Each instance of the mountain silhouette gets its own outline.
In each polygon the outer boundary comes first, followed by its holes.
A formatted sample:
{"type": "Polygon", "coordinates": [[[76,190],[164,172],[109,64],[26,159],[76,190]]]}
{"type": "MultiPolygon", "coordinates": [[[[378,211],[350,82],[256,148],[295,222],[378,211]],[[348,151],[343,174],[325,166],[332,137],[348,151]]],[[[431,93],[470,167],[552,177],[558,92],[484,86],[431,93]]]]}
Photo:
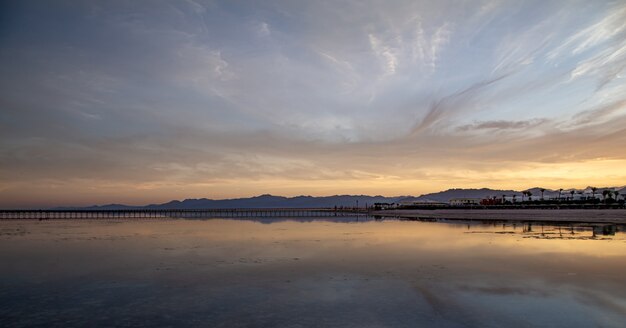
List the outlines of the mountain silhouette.
{"type": "MultiPolygon", "coordinates": [[[[86,207],[58,207],[54,209],[66,209],[110,210],[129,209],[222,209],[247,208],[321,208],[346,207],[363,207],[377,203],[446,202],[454,198],[475,198],[479,199],[505,196],[509,197],[515,195],[521,199],[522,191],[483,188],[479,189],[463,189],[457,188],[434,193],[425,194],[418,197],[412,196],[397,196],[393,197],[360,195],[338,195],[317,197],[313,196],[304,196],[286,197],[267,194],[246,198],[225,199],[217,200],[205,198],[196,199],[174,200],[160,204],[152,204],[144,206],[132,206],[120,204],[97,205],[86,207]]],[[[533,199],[539,199],[541,195],[541,189],[545,189],[543,195],[545,199],[558,197],[560,191],[537,187],[526,189],[532,193],[533,199]]],[[[562,197],[566,197],[573,190],[577,193],[592,194],[591,186],[584,189],[565,189],[560,192],[562,197]]],[[[601,187],[595,191],[596,196],[601,195],[603,190],[617,190],[622,195],[626,195],[626,187],[601,187]]]]}

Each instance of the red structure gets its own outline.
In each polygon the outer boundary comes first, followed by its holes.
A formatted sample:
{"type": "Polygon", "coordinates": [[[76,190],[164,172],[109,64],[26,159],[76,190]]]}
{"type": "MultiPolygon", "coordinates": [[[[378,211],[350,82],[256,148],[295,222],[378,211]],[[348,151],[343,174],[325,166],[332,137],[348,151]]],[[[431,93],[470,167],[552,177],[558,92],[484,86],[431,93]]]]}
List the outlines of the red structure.
{"type": "Polygon", "coordinates": [[[487,199],[483,199],[480,201],[480,205],[502,205],[503,203],[501,198],[489,198],[487,199]]]}

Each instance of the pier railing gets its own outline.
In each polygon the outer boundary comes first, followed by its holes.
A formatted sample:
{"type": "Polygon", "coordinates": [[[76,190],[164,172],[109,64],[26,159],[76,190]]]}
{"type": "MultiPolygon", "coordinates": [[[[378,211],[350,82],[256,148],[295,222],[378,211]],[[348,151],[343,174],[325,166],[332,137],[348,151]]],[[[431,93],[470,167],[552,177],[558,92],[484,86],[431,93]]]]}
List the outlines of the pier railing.
{"type": "Polygon", "coordinates": [[[367,212],[363,210],[320,208],[262,208],[260,209],[135,209],[113,210],[0,210],[0,219],[115,219],[150,218],[231,218],[240,217],[244,218],[261,217],[271,218],[302,217],[319,217],[352,216],[363,215],[367,212]]]}

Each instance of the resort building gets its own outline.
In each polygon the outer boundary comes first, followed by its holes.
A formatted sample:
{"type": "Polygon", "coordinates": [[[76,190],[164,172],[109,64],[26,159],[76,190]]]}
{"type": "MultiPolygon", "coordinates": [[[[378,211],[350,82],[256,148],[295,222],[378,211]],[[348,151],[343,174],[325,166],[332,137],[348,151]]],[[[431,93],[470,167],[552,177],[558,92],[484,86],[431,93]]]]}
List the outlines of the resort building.
{"type": "Polygon", "coordinates": [[[448,203],[444,203],[435,201],[426,200],[424,201],[404,201],[400,202],[399,207],[402,208],[415,208],[434,207],[443,207],[448,206],[448,203]]]}
{"type": "Polygon", "coordinates": [[[454,198],[449,200],[449,204],[452,206],[464,206],[479,205],[481,201],[481,199],[477,198],[454,198]]]}

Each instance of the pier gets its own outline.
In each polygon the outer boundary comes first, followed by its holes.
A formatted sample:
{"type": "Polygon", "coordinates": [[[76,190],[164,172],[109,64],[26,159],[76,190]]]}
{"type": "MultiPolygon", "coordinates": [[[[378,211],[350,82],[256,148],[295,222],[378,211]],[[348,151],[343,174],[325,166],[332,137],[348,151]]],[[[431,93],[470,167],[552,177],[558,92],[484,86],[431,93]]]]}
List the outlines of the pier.
{"type": "Polygon", "coordinates": [[[262,217],[270,218],[305,217],[325,217],[348,216],[357,216],[366,214],[365,210],[320,208],[264,208],[260,209],[136,209],[114,210],[0,210],[0,219],[37,219],[41,220],[54,219],[131,219],[154,218],[232,218],[239,217],[243,218],[262,217]]]}

